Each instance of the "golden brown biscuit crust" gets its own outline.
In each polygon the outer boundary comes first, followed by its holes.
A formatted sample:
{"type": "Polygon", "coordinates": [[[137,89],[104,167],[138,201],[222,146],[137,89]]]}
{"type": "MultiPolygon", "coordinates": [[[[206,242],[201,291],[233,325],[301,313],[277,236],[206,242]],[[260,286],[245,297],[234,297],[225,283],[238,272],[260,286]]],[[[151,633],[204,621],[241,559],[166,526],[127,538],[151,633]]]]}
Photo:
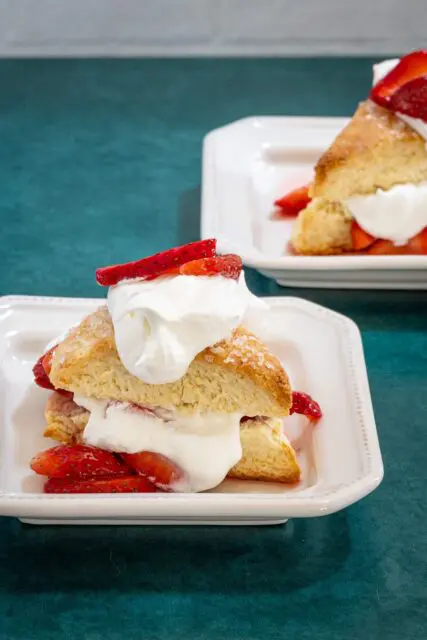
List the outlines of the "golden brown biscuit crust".
{"type": "Polygon", "coordinates": [[[408,182],[417,183],[427,179],[427,153],[424,139],[398,117],[368,100],[360,104],[351,120],[319,160],[315,168],[315,178],[312,184],[310,194],[312,198],[324,197],[329,200],[338,201],[351,196],[372,193],[378,188],[389,189],[394,185],[408,182]]]}
{"type": "Polygon", "coordinates": [[[230,338],[204,350],[192,362],[185,376],[176,382],[160,385],[149,385],[134,377],[123,367],[115,346],[113,325],[107,307],[103,307],[86,317],[57,347],[53,356],[50,378],[55,387],[72,391],[80,395],[174,408],[190,413],[210,411],[229,412],[247,411],[247,415],[261,415],[280,417],[288,415],[292,400],[289,380],[280,362],[258,338],[242,327],[237,328],[230,338]]]}

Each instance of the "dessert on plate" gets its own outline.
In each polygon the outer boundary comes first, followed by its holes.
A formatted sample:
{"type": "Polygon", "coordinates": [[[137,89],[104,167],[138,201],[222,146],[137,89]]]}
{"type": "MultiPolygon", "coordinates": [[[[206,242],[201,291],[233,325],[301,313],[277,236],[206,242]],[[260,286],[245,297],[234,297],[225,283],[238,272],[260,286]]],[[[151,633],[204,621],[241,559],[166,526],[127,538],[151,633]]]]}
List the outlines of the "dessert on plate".
{"type": "Polygon", "coordinates": [[[33,471],[48,478],[44,490],[49,493],[145,492],[159,491],[196,492],[215,488],[226,477],[286,483],[299,481],[300,471],[295,451],[283,432],[283,418],[294,412],[303,413],[313,421],[321,417],[320,407],[307,394],[292,392],[287,374],[279,361],[245,325],[252,315],[266,311],[268,306],[247,289],[240,259],[237,255],[216,256],[216,240],[204,240],[130,263],[97,269],[97,283],[109,288],[106,304],[88,316],[42,356],[34,367],[35,383],[52,391],[45,409],[46,424],[45,435],[61,443],[35,456],[31,462],[33,471]]]}
{"type": "Polygon", "coordinates": [[[351,120],[319,160],[315,168],[313,181],[310,185],[302,187],[275,202],[286,215],[297,215],[292,234],[292,246],[296,253],[304,255],[329,255],[347,253],[359,253],[372,255],[427,254],[427,51],[417,51],[398,59],[388,60],[373,66],[373,85],[369,98],[360,104],[351,120]]]}

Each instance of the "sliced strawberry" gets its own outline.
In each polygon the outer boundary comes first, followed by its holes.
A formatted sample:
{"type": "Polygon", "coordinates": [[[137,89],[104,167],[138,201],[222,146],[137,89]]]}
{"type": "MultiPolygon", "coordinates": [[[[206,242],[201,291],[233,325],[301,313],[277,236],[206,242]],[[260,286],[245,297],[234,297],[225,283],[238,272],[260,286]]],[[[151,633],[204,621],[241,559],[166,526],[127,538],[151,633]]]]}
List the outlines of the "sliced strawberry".
{"type": "Polygon", "coordinates": [[[275,205],[281,209],[280,214],[284,216],[295,216],[308,205],[311,200],[309,196],[309,185],[305,185],[292,191],[281,198],[275,201],[275,205]]]}
{"type": "Polygon", "coordinates": [[[94,447],[83,445],[59,445],[37,454],[31,461],[30,466],[37,474],[49,477],[62,478],[82,479],[91,478],[114,477],[122,475],[129,475],[129,469],[122,460],[111,452],[94,447]]]}
{"type": "Polygon", "coordinates": [[[392,241],[386,240],[378,239],[367,249],[366,253],[369,255],[427,255],[427,226],[425,229],[408,241],[408,243],[404,245],[395,245],[392,241]]]}
{"type": "Polygon", "coordinates": [[[242,270],[242,261],[239,256],[232,254],[225,255],[211,258],[206,258],[189,262],[180,267],[178,271],[180,275],[207,276],[214,276],[221,275],[224,277],[232,279],[238,279],[242,270]]]}
{"type": "Polygon", "coordinates": [[[145,476],[156,486],[163,489],[173,489],[173,485],[177,482],[183,479],[185,475],[181,468],[165,456],[152,452],[145,451],[132,454],[121,453],[121,455],[127,465],[133,469],[139,474],[145,476]]]}
{"type": "Polygon", "coordinates": [[[377,239],[365,252],[369,255],[405,255],[412,252],[408,250],[408,245],[398,246],[392,242],[388,240],[381,239],[377,239]]]}
{"type": "Polygon", "coordinates": [[[63,389],[55,389],[56,392],[63,396],[68,398],[73,399],[74,395],[74,393],[63,389]]]}
{"type": "Polygon", "coordinates": [[[395,67],[381,80],[373,87],[370,96],[372,100],[381,106],[389,108],[391,99],[394,93],[404,85],[421,76],[427,75],[427,50],[420,50],[411,53],[403,57],[395,67]]]}
{"type": "Polygon", "coordinates": [[[375,241],[375,237],[372,236],[361,228],[358,223],[354,221],[352,227],[351,232],[353,248],[356,251],[364,250],[371,245],[375,241]]]}
{"type": "Polygon", "coordinates": [[[401,113],[411,117],[427,121],[427,74],[414,79],[405,84],[393,93],[388,104],[388,108],[392,111],[401,113]]]}
{"type": "Polygon", "coordinates": [[[410,248],[412,253],[417,254],[427,254],[427,226],[426,228],[409,241],[408,245],[410,248]]]}
{"type": "Polygon", "coordinates": [[[216,255],[216,239],[209,239],[188,244],[129,263],[104,267],[96,270],[96,279],[99,284],[103,286],[112,286],[123,280],[140,278],[149,279],[153,279],[157,277],[165,271],[179,267],[188,262],[204,258],[213,257],[216,255]]]}
{"type": "Polygon", "coordinates": [[[53,353],[57,346],[57,344],[41,356],[33,368],[34,382],[39,386],[43,388],[56,391],[62,395],[69,398],[73,398],[73,393],[62,389],[56,389],[52,384],[49,378],[51,367],[53,353]]]}
{"type": "Polygon", "coordinates": [[[53,390],[55,389],[50,380],[44,368],[43,363],[44,355],[39,358],[39,359],[33,368],[34,380],[37,385],[43,388],[53,390]]]}
{"type": "Polygon", "coordinates": [[[55,346],[48,350],[41,358],[43,367],[47,375],[49,375],[51,370],[52,365],[52,361],[54,352],[58,345],[55,345],[55,346]]]}
{"type": "Polygon", "coordinates": [[[82,481],[66,478],[49,478],[44,486],[44,492],[52,494],[93,493],[149,493],[156,492],[159,490],[144,477],[135,475],[129,475],[122,477],[110,478],[99,480],[91,479],[82,481]]]}
{"type": "Polygon", "coordinates": [[[292,406],[290,411],[290,415],[295,413],[304,415],[313,421],[320,419],[322,416],[322,412],[320,407],[318,403],[312,399],[310,395],[302,392],[292,392],[292,406]]]}

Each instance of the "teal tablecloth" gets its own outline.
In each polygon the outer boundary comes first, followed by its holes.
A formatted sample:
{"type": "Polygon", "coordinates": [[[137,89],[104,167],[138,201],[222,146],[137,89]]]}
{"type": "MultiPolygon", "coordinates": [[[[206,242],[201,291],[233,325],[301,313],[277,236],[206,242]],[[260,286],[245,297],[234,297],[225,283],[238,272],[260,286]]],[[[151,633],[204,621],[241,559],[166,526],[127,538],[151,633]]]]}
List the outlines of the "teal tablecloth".
{"type": "MultiPolygon", "coordinates": [[[[427,529],[426,514],[427,424],[427,294],[422,292],[363,292],[292,290],[292,295],[300,295],[352,316],[362,330],[386,473],[384,483],[373,495],[345,511],[323,519],[292,521],[287,526],[260,528],[30,528],[8,519],[0,520],[0,637],[4,640],[86,639],[90,640],[275,639],[322,640],[424,640],[427,636],[427,529]]],[[[251,114],[349,115],[370,84],[370,60],[321,60],[0,61],[0,137],[1,293],[82,296],[100,295],[93,278],[95,266],[136,257],[198,237],[201,139],[209,129],[251,114]]],[[[286,295],[290,292],[251,272],[248,283],[258,295],[286,295]]]]}

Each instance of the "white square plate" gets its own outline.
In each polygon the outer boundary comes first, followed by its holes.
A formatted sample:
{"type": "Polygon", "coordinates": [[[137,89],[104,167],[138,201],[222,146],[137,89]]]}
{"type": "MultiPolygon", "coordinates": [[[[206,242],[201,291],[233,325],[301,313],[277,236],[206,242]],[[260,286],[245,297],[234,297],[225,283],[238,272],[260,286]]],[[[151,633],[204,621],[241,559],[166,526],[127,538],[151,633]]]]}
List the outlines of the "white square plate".
{"type": "MultiPolygon", "coordinates": [[[[226,481],[214,491],[202,494],[46,495],[42,493],[43,480],[29,470],[29,461],[35,453],[54,444],[42,436],[44,425],[43,408],[49,394],[32,383],[32,367],[47,343],[97,307],[102,301],[92,300],[25,297],[5,297],[0,300],[0,404],[2,412],[0,430],[0,515],[16,516],[26,522],[84,524],[185,524],[268,524],[282,522],[288,518],[324,515],[341,509],[371,492],[381,482],[383,470],[359,331],[351,320],[317,305],[295,298],[266,298],[271,309],[260,317],[254,328],[285,365],[295,389],[305,390],[319,401],[325,416],[314,428],[305,429],[298,454],[303,471],[303,481],[293,489],[282,485],[258,482],[226,481]]],[[[285,431],[293,438],[308,422],[301,415],[285,419],[285,431]]]]}
{"type": "Polygon", "coordinates": [[[274,279],[281,285],[302,287],[404,289],[427,289],[427,256],[353,256],[307,257],[290,255],[286,248],[291,234],[292,220],[272,220],[273,201],[290,190],[311,181],[315,162],[349,120],[342,118],[263,117],[254,117],[241,120],[211,132],[205,137],[203,155],[202,212],[202,237],[217,237],[220,251],[240,253],[245,264],[274,279]]]}

